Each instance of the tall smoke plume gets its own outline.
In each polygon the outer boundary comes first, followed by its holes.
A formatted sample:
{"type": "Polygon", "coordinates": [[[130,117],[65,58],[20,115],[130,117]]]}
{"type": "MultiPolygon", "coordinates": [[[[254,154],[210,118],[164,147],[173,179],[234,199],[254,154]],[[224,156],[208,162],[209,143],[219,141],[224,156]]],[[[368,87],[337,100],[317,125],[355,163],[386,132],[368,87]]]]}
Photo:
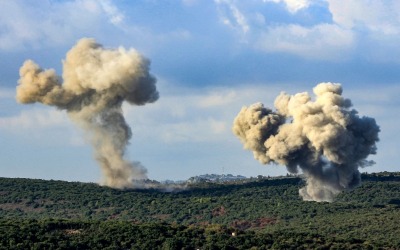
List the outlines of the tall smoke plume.
{"type": "Polygon", "coordinates": [[[133,49],[126,50],[121,47],[117,49],[105,49],[93,39],[83,38],[67,53],[66,58],[63,62],[63,72],[62,77],[57,76],[53,69],[44,70],[31,60],[26,60],[20,70],[20,77],[17,88],[16,100],[21,103],[33,103],[38,102],[56,107],[67,112],[72,121],[85,130],[94,149],[95,158],[99,162],[104,177],[102,184],[112,187],[121,188],[134,187],[135,180],[146,179],[146,170],[140,163],[127,161],[124,157],[126,147],[132,135],[130,128],[124,118],[121,106],[124,101],[134,105],[141,105],[154,102],[158,99],[159,95],[156,89],[156,80],[149,72],[149,66],[150,62],[133,49]]]}
{"type": "Polygon", "coordinates": [[[351,109],[352,105],[351,101],[342,97],[342,88],[340,84],[328,83],[320,83],[313,90],[316,97],[314,102],[308,93],[300,93],[293,95],[289,95],[283,92],[275,99],[276,112],[264,107],[262,103],[257,103],[242,109],[234,120],[233,132],[242,141],[245,149],[252,150],[255,158],[263,164],[274,163],[286,166],[289,173],[298,173],[299,167],[306,178],[306,186],[298,190],[304,200],[325,201],[333,201],[336,195],[342,191],[352,189],[358,186],[361,182],[359,168],[374,163],[366,160],[369,154],[376,154],[376,144],[378,140],[379,127],[373,118],[365,117],[359,117],[356,110],[351,109]]]}

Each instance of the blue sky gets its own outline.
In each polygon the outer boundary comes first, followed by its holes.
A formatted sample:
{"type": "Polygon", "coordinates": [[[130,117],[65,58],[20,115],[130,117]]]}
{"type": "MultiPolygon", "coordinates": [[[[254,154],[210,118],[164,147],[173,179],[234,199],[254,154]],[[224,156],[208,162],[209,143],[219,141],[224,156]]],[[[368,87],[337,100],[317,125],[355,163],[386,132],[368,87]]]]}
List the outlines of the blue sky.
{"type": "Polygon", "coordinates": [[[244,105],[260,102],[272,108],[275,97],[282,91],[292,94],[299,92],[312,92],[312,87],[321,82],[342,83],[345,97],[350,98],[360,114],[375,118],[381,129],[377,155],[369,157],[377,163],[360,171],[400,171],[398,150],[400,146],[398,133],[400,97],[400,2],[396,0],[256,0],[241,1],[227,0],[204,1],[196,0],[168,1],[146,0],[139,1],[49,0],[42,1],[18,0],[0,0],[0,139],[0,176],[97,182],[100,178],[100,171],[92,157],[92,149],[85,140],[82,131],[71,123],[65,113],[39,104],[29,105],[16,104],[15,89],[19,77],[18,71],[25,59],[33,59],[44,68],[54,68],[60,76],[65,53],[82,37],[92,37],[106,47],[119,47],[134,48],[151,60],[151,73],[157,77],[160,99],[155,103],[139,107],[124,105],[124,112],[134,134],[127,152],[127,158],[142,163],[148,170],[149,177],[158,180],[173,179],[178,180],[205,173],[228,173],[249,176],[286,174],[285,166],[263,166],[253,159],[252,153],[243,149],[241,143],[231,132],[233,119],[244,105]]]}

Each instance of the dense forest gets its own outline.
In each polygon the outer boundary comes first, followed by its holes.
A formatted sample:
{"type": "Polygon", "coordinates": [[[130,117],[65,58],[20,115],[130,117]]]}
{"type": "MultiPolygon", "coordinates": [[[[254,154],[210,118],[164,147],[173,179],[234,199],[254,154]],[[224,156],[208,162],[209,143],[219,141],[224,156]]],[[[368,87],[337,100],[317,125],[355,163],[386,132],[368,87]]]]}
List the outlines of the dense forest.
{"type": "Polygon", "coordinates": [[[306,184],[298,177],[267,178],[261,177],[226,183],[214,183],[206,182],[187,184],[184,188],[173,190],[154,189],[136,190],[119,190],[88,183],[10,178],[0,178],[0,249],[400,249],[400,173],[385,173],[362,174],[363,184],[355,190],[341,193],[333,203],[302,201],[298,194],[298,189],[306,184]]]}

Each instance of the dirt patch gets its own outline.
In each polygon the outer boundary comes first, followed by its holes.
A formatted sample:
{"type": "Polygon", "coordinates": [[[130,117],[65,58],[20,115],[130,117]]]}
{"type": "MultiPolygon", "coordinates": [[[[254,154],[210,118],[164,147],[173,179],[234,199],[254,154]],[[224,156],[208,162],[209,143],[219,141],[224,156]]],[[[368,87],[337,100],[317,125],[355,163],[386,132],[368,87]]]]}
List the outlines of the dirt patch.
{"type": "Polygon", "coordinates": [[[215,207],[212,211],[212,214],[214,217],[223,216],[227,213],[227,211],[224,206],[220,206],[216,208],[215,207]]]}

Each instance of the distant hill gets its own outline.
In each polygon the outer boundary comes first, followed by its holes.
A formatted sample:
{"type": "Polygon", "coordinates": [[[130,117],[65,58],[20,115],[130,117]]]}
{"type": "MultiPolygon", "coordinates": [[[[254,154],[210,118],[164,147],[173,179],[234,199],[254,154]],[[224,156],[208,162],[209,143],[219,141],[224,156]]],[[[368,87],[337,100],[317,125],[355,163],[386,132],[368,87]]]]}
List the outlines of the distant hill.
{"type": "Polygon", "coordinates": [[[52,248],[95,249],[173,249],[248,249],[252,247],[261,248],[307,249],[320,247],[322,249],[341,249],[354,247],[360,249],[400,249],[400,173],[383,172],[374,174],[362,174],[363,183],[358,189],[340,194],[334,203],[303,202],[299,197],[298,188],[304,185],[302,178],[294,177],[237,179],[233,182],[196,182],[182,184],[183,189],[170,192],[160,189],[132,190],[119,190],[88,183],[11,178],[0,178],[0,249],[52,248]]]}

